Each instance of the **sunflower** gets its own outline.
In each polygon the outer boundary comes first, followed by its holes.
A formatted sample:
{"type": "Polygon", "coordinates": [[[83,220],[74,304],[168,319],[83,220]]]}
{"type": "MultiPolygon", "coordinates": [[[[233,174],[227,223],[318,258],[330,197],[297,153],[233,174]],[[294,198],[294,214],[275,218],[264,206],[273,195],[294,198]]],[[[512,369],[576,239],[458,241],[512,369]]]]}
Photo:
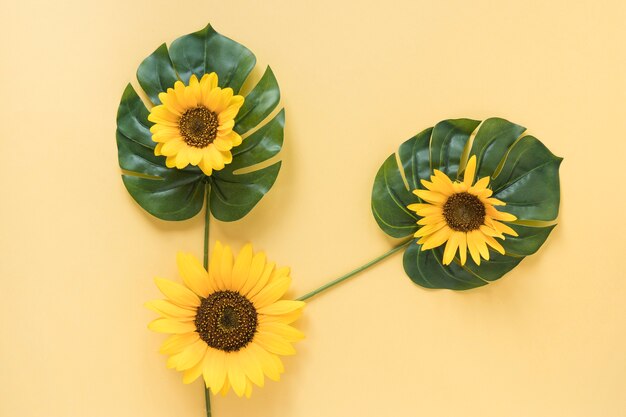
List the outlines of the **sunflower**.
{"type": "Polygon", "coordinates": [[[185,285],[159,278],[155,279],[157,286],[167,299],[149,301],[145,306],[162,315],[147,326],[153,331],[172,334],[162,345],[160,352],[169,355],[167,366],[184,372],[183,383],[191,383],[202,375],[206,386],[215,394],[219,392],[225,395],[231,387],[237,395],[250,397],[253,383],[260,387],[264,386],[264,376],[277,381],[284,370],[282,362],[278,355],[291,355],[295,353],[292,343],[300,340],[305,336],[291,325],[300,315],[305,303],[301,301],[279,300],[287,290],[291,281],[289,268],[276,268],[274,263],[267,261],[264,253],[254,253],[251,244],[245,245],[234,260],[230,247],[217,242],[211,257],[208,272],[193,255],[181,253],[177,254],[177,265],[185,285]]]}
{"type": "Polygon", "coordinates": [[[199,82],[197,76],[192,74],[188,86],[177,80],[173,87],[158,95],[162,104],[153,107],[147,119],[155,124],[150,129],[153,141],[157,143],[154,151],[155,155],[166,155],[166,167],[182,169],[189,165],[198,166],[209,177],[214,170],[220,170],[232,161],[231,149],[243,143],[241,136],[233,130],[235,118],[244,101],[242,96],[233,94],[232,88],[218,88],[218,76],[215,72],[203,75],[199,82]]]}
{"type": "Polygon", "coordinates": [[[461,264],[465,265],[468,249],[475,264],[480,265],[481,257],[489,261],[488,245],[500,253],[505,254],[504,248],[495,238],[505,239],[504,233],[517,237],[516,231],[500,221],[510,222],[516,220],[515,216],[509,213],[498,211],[494,206],[505,206],[504,202],[491,197],[492,191],[487,188],[491,177],[484,177],[474,183],[476,167],[476,157],[474,154],[468,161],[465,171],[463,181],[452,182],[445,173],[435,169],[430,181],[420,180],[425,189],[412,191],[426,204],[412,204],[407,207],[423,218],[416,223],[421,226],[415,234],[422,251],[438,247],[446,243],[442,262],[446,265],[451,263],[458,249],[461,264]]]}

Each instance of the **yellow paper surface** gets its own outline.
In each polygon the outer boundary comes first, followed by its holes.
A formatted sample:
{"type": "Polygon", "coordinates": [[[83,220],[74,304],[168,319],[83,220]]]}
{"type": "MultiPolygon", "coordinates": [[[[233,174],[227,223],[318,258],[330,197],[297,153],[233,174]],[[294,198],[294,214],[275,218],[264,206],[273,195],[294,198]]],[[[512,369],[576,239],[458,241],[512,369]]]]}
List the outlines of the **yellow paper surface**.
{"type": "Polygon", "coordinates": [[[3,0],[0,30],[1,133],[0,276],[0,415],[10,417],[203,417],[202,384],[182,385],[180,374],[165,368],[165,358],[156,351],[164,337],[145,329],[154,314],[142,307],[143,302],[159,296],[152,277],[176,278],[175,254],[178,249],[202,255],[202,218],[173,224],[151,218],[129,197],[120,180],[115,141],[115,118],[121,93],[142,59],[162,43],[213,23],[216,30],[245,44],[257,55],[260,67],[271,64],[279,82],[287,118],[283,168],[273,189],[245,220],[231,224],[213,222],[210,234],[238,248],[249,240],[279,264],[291,266],[296,297],[388,250],[393,243],[378,228],[370,212],[370,191],[377,168],[403,140],[445,118],[499,116],[526,126],[556,154],[565,157],[561,170],[562,196],[560,223],[541,250],[493,285],[466,292],[430,291],[414,286],[403,273],[400,254],[313,301],[299,325],[308,338],[297,345],[298,355],[285,360],[286,373],[280,383],[269,382],[248,401],[231,396],[214,398],[213,416],[285,417],[332,416],[527,417],[626,416],[626,277],[624,271],[624,157],[626,149],[626,4],[622,1],[352,1],[167,1],[3,0]]]}

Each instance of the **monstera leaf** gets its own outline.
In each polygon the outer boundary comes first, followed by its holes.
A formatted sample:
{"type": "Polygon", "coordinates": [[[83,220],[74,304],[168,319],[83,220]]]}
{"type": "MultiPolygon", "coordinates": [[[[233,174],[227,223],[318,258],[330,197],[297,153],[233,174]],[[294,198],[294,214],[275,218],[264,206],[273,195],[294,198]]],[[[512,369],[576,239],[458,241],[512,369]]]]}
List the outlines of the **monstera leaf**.
{"type": "MultiPolygon", "coordinates": [[[[233,163],[207,177],[199,168],[190,165],[182,170],[165,167],[165,157],[154,155],[155,144],[151,139],[149,111],[133,87],[129,83],[122,96],[117,117],[117,139],[119,164],[123,171],[122,179],[131,196],[148,212],[162,220],[184,220],[194,216],[202,209],[206,192],[210,192],[210,210],[215,217],[224,221],[238,220],[247,214],[271,188],[279,172],[280,162],[258,169],[257,165],[276,155],[282,148],[285,117],[282,110],[264,125],[265,120],[276,108],[280,99],[280,91],[274,74],[268,66],[258,83],[245,97],[245,101],[236,118],[234,130],[245,138],[242,144],[232,149],[233,163]]],[[[153,105],[160,104],[158,94],[171,88],[178,79],[187,84],[194,73],[199,78],[206,73],[217,72],[220,88],[231,87],[236,95],[257,63],[254,54],[244,46],[218,33],[209,25],[202,30],[176,39],[169,48],[164,43],[140,64],[136,74],[139,84],[153,105]]]]}
{"type": "Polygon", "coordinates": [[[449,265],[443,265],[443,246],[423,252],[415,239],[404,253],[404,269],[412,280],[423,287],[462,290],[478,287],[498,279],[521,262],[525,256],[535,253],[545,241],[555,225],[560,202],[559,168],[562,159],[554,155],[534,136],[523,136],[525,128],[500,118],[491,118],[482,122],[468,119],[445,120],[404,142],[395,153],[387,158],[376,175],[372,195],[372,212],[379,226],[388,235],[397,238],[412,236],[418,229],[419,216],[406,207],[410,204],[421,202],[411,191],[424,188],[420,180],[428,180],[436,168],[452,179],[461,179],[468,157],[475,154],[477,158],[477,178],[489,176],[494,197],[507,203],[500,210],[514,214],[518,220],[508,224],[519,234],[499,241],[505,249],[504,255],[491,251],[489,260],[477,265],[470,258],[463,266],[457,258],[449,265]]]}

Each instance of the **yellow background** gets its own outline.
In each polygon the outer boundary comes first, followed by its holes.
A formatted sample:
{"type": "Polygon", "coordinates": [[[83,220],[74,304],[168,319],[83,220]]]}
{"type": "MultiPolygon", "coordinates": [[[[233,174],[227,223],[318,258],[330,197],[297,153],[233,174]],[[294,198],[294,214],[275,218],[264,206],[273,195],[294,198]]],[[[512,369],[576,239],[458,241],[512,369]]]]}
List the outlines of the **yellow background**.
{"type": "Polygon", "coordinates": [[[142,59],[162,43],[212,23],[218,31],[243,43],[255,53],[261,67],[270,63],[279,81],[287,117],[283,168],[273,189],[244,221],[229,224],[213,222],[212,235],[238,248],[249,240],[280,264],[292,266],[293,295],[298,296],[388,250],[395,243],[378,229],[369,208],[372,180],[382,161],[410,136],[444,118],[500,116],[526,126],[556,154],[565,158],[561,170],[562,198],[560,224],[540,251],[494,285],[462,293],[423,290],[404,277],[399,254],[343,285],[311,301],[299,326],[307,335],[296,356],[285,359],[286,371],[280,383],[269,382],[249,400],[229,396],[214,399],[214,416],[442,416],[626,416],[626,283],[624,271],[624,167],[626,119],[626,4],[622,1],[336,1],[169,1],[3,0],[0,27],[1,136],[0,273],[0,415],[8,417],[203,416],[202,385],[182,385],[179,374],[165,368],[165,358],[156,352],[163,337],[145,329],[154,314],[141,307],[143,302],[159,296],[151,278],[158,275],[176,279],[175,251],[202,252],[202,218],[171,224],[148,216],[130,197],[120,181],[115,140],[115,118],[121,93],[142,59]]]}

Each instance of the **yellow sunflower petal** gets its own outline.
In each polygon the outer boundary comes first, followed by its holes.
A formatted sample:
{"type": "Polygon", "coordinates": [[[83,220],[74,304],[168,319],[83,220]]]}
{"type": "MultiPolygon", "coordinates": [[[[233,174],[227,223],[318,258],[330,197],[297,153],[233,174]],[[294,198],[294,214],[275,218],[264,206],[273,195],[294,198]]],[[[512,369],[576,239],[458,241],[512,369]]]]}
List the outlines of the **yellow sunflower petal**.
{"type": "Polygon", "coordinates": [[[223,136],[231,133],[231,131],[234,126],[234,120],[230,120],[220,125],[219,126],[217,130],[218,130],[218,136],[223,136]]]}
{"type": "Polygon", "coordinates": [[[220,151],[228,151],[233,148],[233,143],[229,140],[225,139],[221,137],[216,137],[214,141],[213,142],[214,146],[220,151]]]}
{"type": "Polygon", "coordinates": [[[259,361],[263,370],[264,374],[268,376],[268,378],[274,381],[278,381],[280,378],[280,373],[282,372],[280,364],[280,359],[263,348],[253,341],[246,347],[259,361]]]}
{"type": "Polygon", "coordinates": [[[430,190],[438,192],[444,195],[449,197],[454,191],[453,185],[450,179],[446,176],[440,171],[436,170],[434,171],[440,172],[443,176],[435,175],[431,176],[431,182],[432,184],[430,190]]]}
{"type": "Polygon", "coordinates": [[[239,111],[239,107],[237,106],[229,106],[219,113],[218,117],[218,121],[220,125],[234,119],[237,114],[239,111]]]}
{"type": "Polygon", "coordinates": [[[157,156],[161,156],[162,155],[161,151],[163,143],[157,143],[154,150],[154,154],[157,156]]]}
{"type": "Polygon", "coordinates": [[[252,245],[248,243],[241,249],[234,263],[232,274],[232,284],[231,289],[234,291],[240,291],[243,287],[248,278],[250,270],[253,257],[253,252],[252,245]]]}
{"type": "Polygon", "coordinates": [[[214,286],[219,290],[227,290],[226,286],[221,276],[220,271],[220,264],[224,247],[220,241],[216,241],[209,262],[209,278],[214,286]]]}
{"type": "Polygon", "coordinates": [[[463,233],[457,231],[452,233],[446,244],[444,251],[443,258],[443,265],[449,265],[453,260],[459,245],[460,236],[463,233]]]}
{"type": "Polygon", "coordinates": [[[193,74],[190,79],[187,89],[192,97],[192,101],[189,102],[194,104],[190,107],[196,107],[203,103],[200,101],[201,97],[201,90],[199,82],[195,74],[193,74]]]}
{"type": "Polygon", "coordinates": [[[210,388],[214,395],[221,391],[224,386],[227,377],[226,356],[226,352],[209,347],[206,354],[207,358],[204,362],[203,376],[205,381],[205,385],[210,388]]]}
{"type": "Polygon", "coordinates": [[[490,256],[488,248],[485,240],[486,236],[479,230],[474,230],[469,233],[474,235],[475,236],[474,241],[476,244],[478,248],[480,254],[485,260],[489,260],[490,256]]]}
{"type": "Polygon", "coordinates": [[[251,300],[257,309],[262,308],[275,302],[282,297],[289,287],[291,283],[291,278],[288,276],[282,276],[281,278],[274,279],[257,294],[251,298],[251,300]]]}
{"type": "Polygon", "coordinates": [[[275,262],[266,262],[263,272],[259,278],[257,282],[250,290],[247,294],[247,297],[250,299],[257,295],[267,284],[274,270],[275,266],[275,262]]]}
{"type": "Polygon", "coordinates": [[[168,141],[164,143],[160,149],[161,153],[166,156],[176,156],[179,151],[187,146],[183,139],[179,137],[180,138],[175,138],[168,141]]]}
{"type": "Polygon", "coordinates": [[[446,225],[434,233],[426,238],[426,239],[422,245],[422,251],[434,248],[439,246],[446,242],[452,233],[452,229],[451,229],[446,225]]]}
{"type": "Polygon", "coordinates": [[[414,235],[414,237],[420,237],[429,235],[434,233],[443,228],[447,223],[444,221],[440,221],[437,223],[429,224],[418,229],[414,235]]]}
{"type": "Polygon", "coordinates": [[[420,216],[424,217],[434,215],[442,215],[443,211],[441,205],[421,204],[411,204],[406,207],[413,211],[420,216]]]}
{"type": "Polygon", "coordinates": [[[301,317],[303,310],[299,309],[291,312],[279,315],[264,315],[262,314],[258,316],[259,323],[282,322],[281,323],[289,324],[292,323],[301,317]]]}
{"type": "Polygon", "coordinates": [[[479,229],[484,235],[489,236],[495,237],[504,238],[504,237],[501,232],[500,232],[492,227],[490,227],[486,225],[480,225],[479,229]]]}
{"type": "Polygon", "coordinates": [[[153,106],[147,119],[155,123],[163,124],[167,126],[178,126],[178,124],[181,116],[167,106],[162,104],[162,105],[153,106]]]}
{"type": "Polygon", "coordinates": [[[457,232],[460,233],[460,234],[458,238],[459,242],[459,246],[458,248],[461,265],[465,265],[467,256],[467,238],[466,233],[462,232],[457,232]]]}
{"type": "Polygon", "coordinates": [[[187,151],[188,156],[190,164],[196,166],[197,166],[203,157],[204,154],[201,148],[191,147],[189,147],[187,151]]]}
{"type": "Polygon", "coordinates": [[[239,95],[233,95],[231,98],[229,104],[228,102],[228,107],[234,107],[241,108],[244,103],[245,100],[243,96],[239,95]]]}
{"type": "Polygon", "coordinates": [[[423,226],[431,224],[435,224],[440,222],[445,221],[445,219],[443,215],[431,215],[424,217],[417,222],[417,225],[421,225],[423,226]]]}
{"type": "Polygon", "coordinates": [[[486,176],[477,181],[473,186],[469,187],[469,192],[473,193],[477,193],[482,191],[485,190],[488,185],[490,181],[490,177],[486,176]]]}
{"type": "Polygon", "coordinates": [[[200,300],[197,295],[187,288],[177,283],[161,278],[155,278],[155,282],[160,291],[172,302],[182,307],[189,307],[193,308],[200,305],[200,300]]]}
{"type": "Polygon", "coordinates": [[[432,172],[434,172],[434,177],[438,179],[441,183],[446,183],[450,190],[453,191],[452,186],[453,182],[452,181],[446,174],[441,171],[437,169],[436,169],[432,172]]]}
{"type": "Polygon", "coordinates": [[[246,398],[251,398],[252,390],[252,384],[250,380],[248,378],[247,380],[245,391],[244,395],[245,393],[246,398]]]}
{"type": "Polygon", "coordinates": [[[180,321],[175,319],[165,318],[159,318],[154,320],[148,324],[148,328],[153,331],[160,333],[181,334],[195,331],[196,327],[193,321],[180,321]]]}
{"type": "Polygon", "coordinates": [[[169,88],[167,92],[163,92],[159,93],[158,97],[162,104],[166,106],[172,112],[178,116],[181,116],[187,109],[179,103],[177,99],[176,94],[172,88],[169,88]]]}
{"type": "Polygon", "coordinates": [[[189,384],[193,382],[199,378],[202,375],[204,367],[204,360],[200,360],[197,364],[190,368],[184,371],[183,378],[183,384],[189,384]]]}
{"type": "Polygon", "coordinates": [[[467,164],[465,169],[464,178],[463,182],[468,188],[471,187],[475,176],[477,160],[475,155],[472,155],[469,160],[467,164]]]}
{"type": "Polygon", "coordinates": [[[476,236],[474,235],[471,232],[466,234],[467,243],[468,249],[472,258],[477,265],[480,265],[480,255],[478,247],[478,243],[476,241],[476,236]]]}
{"type": "Polygon", "coordinates": [[[206,97],[203,96],[204,104],[207,108],[213,112],[217,112],[216,109],[218,107],[222,93],[222,89],[220,87],[216,87],[211,89],[206,97]]]}
{"type": "Polygon", "coordinates": [[[505,212],[496,210],[495,208],[487,206],[486,209],[486,214],[496,220],[500,220],[509,222],[517,220],[517,218],[515,215],[505,212]]]}
{"type": "Polygon", "coordinates": [[[213,144],[212,144],[205,148],[204,149],[204,157],[209,159],[214,170],[220,170],[224,168],[225,162],[222,154],[217,149],[213,144]]]}
{"type": "Polygon", "coordinates": [[[223,163],[226,164],[228,164],[232,162],[232,155],[230,151],[219,151],[221,155],[223,163]]]}
{"type": "Polygon", "coordinates": [[[266,257],[263,252],[255,253],[252,259],[248,276],[244,284],[240,290],[240,293],[245,296],[249,294],[248,293],[257,283],[263,273],[266,263],[266,257]]]}
{"type": "Polygon", "coordinates": [[[286,340],[282,337],[273,333],[267,332],[259,332],[255,334],[254,341],[256,343],[261,347],[265,349],[269,352],[281,355],[294,355],[296,352],[292,345],[286,340]]]}
{"type": "Polygon", "coordinates": [[[457,193],[467,192],[467,191],[469,187],[463,182],[454,182],[453,185],[454,192],[457,193]]]}
{"type": "Polygon", "coordinates": [[[246,377],[242,367],[239,360],[239,355],[236,353],[226,353],[226,360],[228,375],[228,379],[232,387],[234,392],[240,397],[245,393],[246,377]]]}
{"type": "Polygon", "coordinates": [[[494,192],[490,189],[487,188],[482,190],[476,191],[475,191],[472,193],[482,199],[486,199],[490,197],[493,193],[494,192]]]}
{"type": "Polygon", "coordinates": [[[287,314],[302,308],[307,304],[303,301],[285,300],[279,300],[279,301],[259,309],[256,311],[260,314],[267,315],[280,315],[287,314]]]}
{"type": "Polygon", "coordinates": [[[190,108],[187,103],[185,95],[185,89],[186,91],[185,85],[181,82],[183,81],[176,81],[174,85],[174,97],[175,95],[177,101],[180,105],[182,108],[186,110],[190,108]]]}
{"type": "Polygon", "coordinates": [[[179,319],[182,321],[194,320],[196,313],[195,309],[183,308],[170,302],[166,300],[152,300],[145,303],[144,306],[149,309],[167,318],[179,319]]]}
{"type": "Polygon", "coordinates": [[[176,159],[176,166],[178,169],[182,169],[189,165],[189,159],[187,151],[188,149],[187,147],[183,147],[178,150],[178,152],[175,157],[176,159]]]}
{"type": "MultiPolygon", "coordinates": [[[[183,95],[184,105],[185,103],[186,108],[194,108],[198,106],[197,91],[196,89],[190,86],[186,86],[183,95]]],[[[193,80],[193,75],[192,78],[193,80]]],[[[197,78],[196,81],[197,83],[197,78]]]]}
{"type": "Polygon", "coordinates": [[[222,113],[228,106],[230,103],[230,101],[233,96],[233,92],[232,88],[226,88],[222,89],[220,97],[213,111],[218,114],[222,113]]]}
{"type": "Polygon", "coordinates": [[[485,237],[485,242],[495,250],[504,256],[505,252],[505,251],[502,245],[492,237],[485,234],[484,239],[485,237]]]}
{"type": "Polygon", "coordinates": [[[183,371],[191,368],[203,360],[205,355],[208,348],[207,344],[202,340],[198,340],[190,345],[178,354],[171,357],[172,358],[176,357],[175,368],[180,371],[183,371]]]}
{"type": "Polygon", "coordinates": [[[513,229],[507,225],[503,223],[494,220],[493,219],[491,223],[496,230],[502,233],[505,233],[512,236],[517,237],[518,233],[513,229]]]}
{"type": "Polygon", "coordinates": [[[252,350],[248,347],[247,347],[238,351],[239,361],[244,372],[247,377],[255,384],[260,387],[264,387],[264,375],[263,370],[261,364],[259,360],[252,350]]]}
{"type": "Polygon", "coordinates": [[[233,290],[233,279],[232,281],[233,262],[234,262],[231,248],[228,246],[224,246],[222,253],[221,260],[219,266],[219,273],[224,285],[227,290],[233,290]]]}
{"type": "Polygon", "coordinates": [[[217,135],[216,140],[218,139],[224,141],[230,142],[233,147],[238,146],[242,143],[242,139],[240,135],[237,133],[233,131],[225,132],[221,132],[219,130],[217,135]]]}
{"type": "Polygon", "coordinates": [[[447,201],[447,196],[440,193],[426,190],[415,190],[413,193],[421,199],[433,204],[442,205],[447,201]]]}
{"type": "Polygon", "coordinates": [[[208,98],[210,91],[217,87],[218,83],[218,78],[217,73],[213,72],[209,74],[205,74],[200,80],[201,100],[202,104],[206,106],[206,99],[208,98]]]}
{"type": "Polygon", "coordinates": [[[506,204],[506,203],[502,201],[495,198],[486,198],[484,201],[488,204],[490,204],[494,206],[505,206],[506,204]]]}
{"type": "Polygon", "coordinates": [[[177,264],[179,272],[186,286],[199,296],[205,298],[214,290],[211,286],[207,271],[203,267],[199,260],[192,255],[179,252],[177,255],[177,264]]]}
{"type": "Polygon", "coordinates": [[[201,169],[205,175],[210,176],[212,175],[213,170],[212,166],[209,161],[205,158],[203,158],[198,165],[201,169]]]}
{"type": "Polygon", "coordinates": [[[220,393],[222,396],[226,396],[230,389],[230,383],[227,377],[226,379],[221,390],[220,389],[220,393]]]}
{"type": "Polygon", "coordinates": [[[270,333],[281,337],[285,340],[289,342],[296,342],[305,338],[304,334],[295,328],[287,324],[282,323],[278,322],[268,322],[259,326],[258,331],[260,333],[270,333]]]}
{"type": "Polygon", "coordinates": [[[185,348],[199,340],[199,336],[197,332],[193,331],[188,333],[176,334],[169,336],[161,346],[159,352],[163,354],[171,355],[179,353],[185,348]]]}
{"type": "Polygon", "coordinates": [[[174,168],[176,165],[176,157],[174,156],[168,156],[166,159],[166,166],[169,168],[174,168]]]}

